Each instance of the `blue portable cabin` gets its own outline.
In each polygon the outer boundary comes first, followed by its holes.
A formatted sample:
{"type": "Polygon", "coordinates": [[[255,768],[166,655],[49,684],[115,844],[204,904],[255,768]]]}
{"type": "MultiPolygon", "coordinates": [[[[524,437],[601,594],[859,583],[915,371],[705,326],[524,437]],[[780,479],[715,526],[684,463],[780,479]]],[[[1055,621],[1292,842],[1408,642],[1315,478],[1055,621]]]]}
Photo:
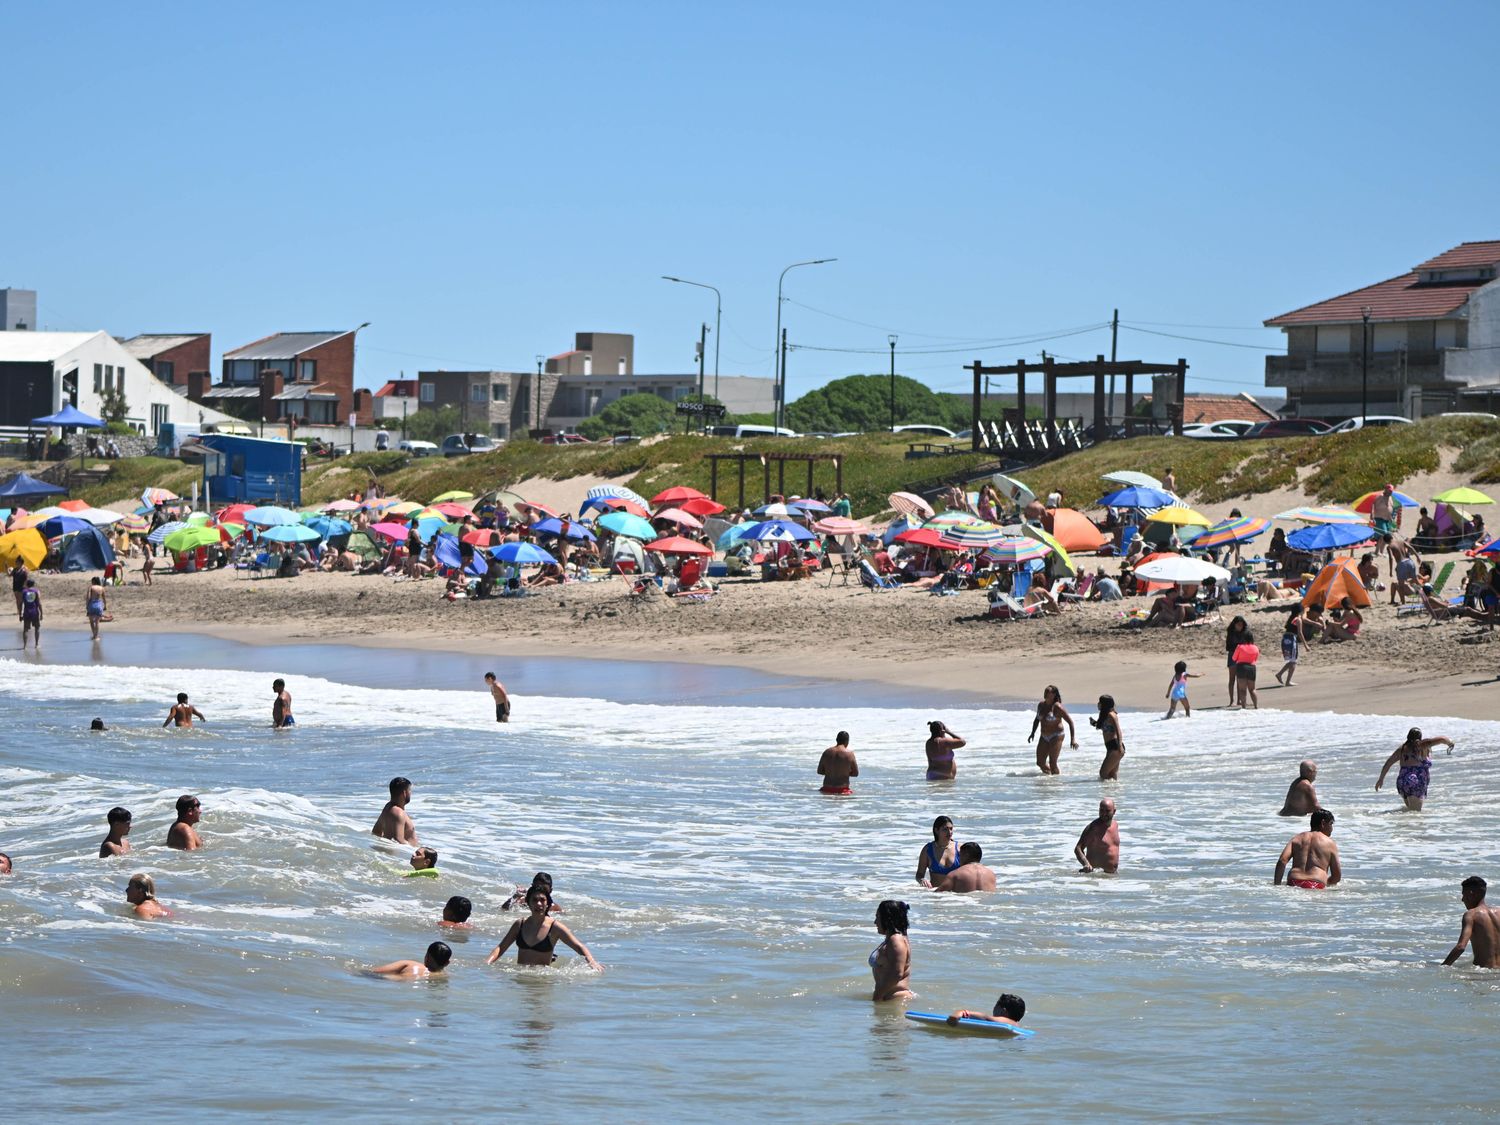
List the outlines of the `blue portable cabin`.
{"type": "Polygon", "coordinates": [[[202,434],[197,440],[204,450],[204,490],[214,504],[242,502],[299,506],[301,502],[302,445],[292,442],[218,433],[202,434]]]}

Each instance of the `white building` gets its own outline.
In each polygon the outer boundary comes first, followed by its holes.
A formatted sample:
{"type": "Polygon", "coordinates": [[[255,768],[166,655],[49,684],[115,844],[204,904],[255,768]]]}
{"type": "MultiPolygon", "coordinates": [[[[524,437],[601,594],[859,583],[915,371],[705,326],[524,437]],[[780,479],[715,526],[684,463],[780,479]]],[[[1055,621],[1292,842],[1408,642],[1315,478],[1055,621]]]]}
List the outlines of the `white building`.
{"type": "Polygon", "coordinates": [[[184,387],[175,388],[159,379],[107,332],[50,332],[18,331],[0,333],[0,427],[25,428],[33,418],[53,414],[69,401],[85,414],[102,417],[104,391],[115,389],[123,392],[126,404],[126,421],[147,435],[155,436],[164,422],[195,428],[201,424],[234,421],[230,416],[187,400],[184,387]]]}

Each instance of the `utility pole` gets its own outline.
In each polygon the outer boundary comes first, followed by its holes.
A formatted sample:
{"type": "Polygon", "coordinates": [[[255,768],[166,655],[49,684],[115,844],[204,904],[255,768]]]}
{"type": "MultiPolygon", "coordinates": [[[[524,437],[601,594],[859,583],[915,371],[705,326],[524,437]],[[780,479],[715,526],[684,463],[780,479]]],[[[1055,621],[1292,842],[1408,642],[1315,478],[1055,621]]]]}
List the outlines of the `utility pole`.
{"type": "Polygon", "coordinates": [[[792,263],[782,271],[778,280],[777,308],[776,310],[777,344],[773,349],[773,364],[775,379],[773,387],[774,399],[774,425],[780,428],[785,404],[784,332],[781,325],[784,281],[786,275],[791,269],[833,262],[838,259],[818,259],[792,263]],[[778,348],[780,350],[782,361],[779,365],[776,361],[778,348]]]}
{"type": "MultiPolygon", "coordinates": [[[[1118,308],[1113,310],[1111,326],[1111,347],[1110,360],[1112,369],[1117,361],[1117,345],[1119,321],[1118,316],[1118,308]]],[[[1113,369],[1110,374],[1108,404],[1109,424],[1112,428],[1115,406],[1116,376],[1113,369]]],[[[1132,405],[1127,403],[1125,408],[1128,413],[1132,405]]]]}
{"type": "Polygon", "coordinates": [[[537,369],[535,414],[534,414],[532,429],[539,432],[542,428],[541,412],[542,408],[542,383],[544,356],[537,354],[535,358],[537,369]]]}
{"type": "Polygon", "coordinates": [[[1370,321],[1372,310],[1369,306],[1365,306],[1361,309],[1362,321],[1362,369],[1361,392],[1361,417],[1362,427],[1366,424],[1368,412],[1368,373],[1370,321]]]}
{"type": "Polygon", "coordinates": [[[896,334],[889,334],[888,339],[890,350],[890,380],[889,401],[890,429],[894,433],[896,424],[895,387],[895,349],[898,338],[896,334]]]}
{"type": "Polygon", "coordinates": [[[776,413],[774,419],[774,428],[780,429],[784,412],[787,342],[787,329],[783,328],[781,332],[780,345],[780,363],[781,379],[780,396],[776,413]]]}
{"type": "Polygon", "coordinates": [[[706,336],[708,329],[706,323],[702,323],[700,333],[700,339],[697,346],[699,364],[698,385],[698,401],[700,408],[700,429],[706,429],[706,412],[702,410],[704,403],[704,390],[706,355],[706,336]]]}

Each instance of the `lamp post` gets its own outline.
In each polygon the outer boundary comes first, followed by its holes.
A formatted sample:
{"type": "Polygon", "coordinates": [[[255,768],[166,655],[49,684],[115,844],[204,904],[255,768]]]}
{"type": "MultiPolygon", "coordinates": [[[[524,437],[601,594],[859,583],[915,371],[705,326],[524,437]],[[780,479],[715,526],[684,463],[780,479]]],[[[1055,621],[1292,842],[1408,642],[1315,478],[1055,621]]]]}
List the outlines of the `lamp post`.
{"type": "Polygon", "coordinates": [[[898,338],[896,334],[889,334],[888,339],[890,350],[890,384],[889,399],[890,429],[894,433],[896,424],[895,389],[895,349],[898,338]]]}
{"type": "Polygon", "coordinates": [[[534,356],[537,366],[536,395],[535,415],[533,422],[533,429],[539,432],[542,428],[541,413],[543,368],[545,357],[540,354],[534,356]]]}
{"type": "Polygon", "coordinates": [[[781,427],[784,409],[785,388],[784,383],[784,361],[780,359],[782,345],[781,314],[783,298],[783,284],[786,273],[795,268],[829,263],[838,260],[830,258],[804,261],[792,263],[782,271],[778,283],[777,313],[776,320],[776,336],[773,349],[773,367],[776,373],[775,383],[774,426],[777,430],[781,427]]]}
{"type": "Polygon", "coordinates": [[[1361,420],[1362,428],[1366,423],[1368,408],[1368,370],[1369,348],[1369,329],[1372,310],[1368,305],[1361,308],[1362,322],[1362,369],[1361,392],[1361,420]]]}
{"type": "MultiPolygon", "coordinates": [[[[722,301],[719,289],[714,286],[667,275],[661,275],[663,280],[671,282],[706,288],[716,293],[715,345],[714,396],[717,400],[719,394],[719,339],[721,319],[722,301]]],[[[703,390],[700,385],[700,399],[703,390]]]]}

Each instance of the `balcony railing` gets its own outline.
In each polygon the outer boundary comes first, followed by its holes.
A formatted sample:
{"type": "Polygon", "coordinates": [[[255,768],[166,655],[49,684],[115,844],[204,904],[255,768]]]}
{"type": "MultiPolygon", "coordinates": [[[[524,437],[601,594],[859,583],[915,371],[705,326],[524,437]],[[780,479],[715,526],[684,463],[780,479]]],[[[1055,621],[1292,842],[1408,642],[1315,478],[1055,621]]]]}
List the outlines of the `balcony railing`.
{"type": "MultiPolygon", "coordinates": [[[[1272,355],[1266,357],[1265,378],[1267,386],[1296,387],[1332,386],[1360,380],[1362,371],[1361,353],[1318,353],[1298,355],[1272,355]]],[[[1368,377],[1371,384],[1391,385],[1441,383],[1445,381],[1443,351],[1372,352],[1368,358],[1368,377]]]]}

